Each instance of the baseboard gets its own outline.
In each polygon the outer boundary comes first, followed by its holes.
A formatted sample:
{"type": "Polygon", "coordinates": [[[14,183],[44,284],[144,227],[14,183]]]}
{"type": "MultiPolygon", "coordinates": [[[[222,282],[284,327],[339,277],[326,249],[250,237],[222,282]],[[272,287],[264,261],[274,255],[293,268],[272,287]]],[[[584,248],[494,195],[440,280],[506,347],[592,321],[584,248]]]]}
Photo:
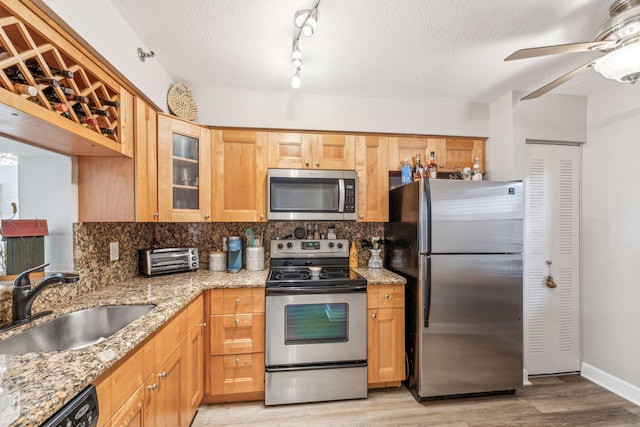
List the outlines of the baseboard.
{"type": "Polygon", "coordinates": [[[581,365],[581,376],[632,402],[637,405],[640,405],[640,388],[593,366],[583,362],[581,365]]]}

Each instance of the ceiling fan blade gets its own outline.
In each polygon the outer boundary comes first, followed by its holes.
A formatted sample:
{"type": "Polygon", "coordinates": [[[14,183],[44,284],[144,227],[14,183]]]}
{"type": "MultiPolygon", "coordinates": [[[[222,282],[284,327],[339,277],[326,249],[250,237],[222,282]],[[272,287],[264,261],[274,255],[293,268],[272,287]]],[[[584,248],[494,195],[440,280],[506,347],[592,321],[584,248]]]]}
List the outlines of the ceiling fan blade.
{"type": "Polygon", "coordinates": [[[592,61],[560,77],[544,86],[520,99],[523,101],[537,98],[546,93],[550,91],[579,74],[583,72],[594,65],[596,61],[592,61]]]}
{"type": "Polygon", "coordinates": [[[615,42],[599,41],[595,42],[585,42],[568,44],[547,46],[534,48],[521,49],[513,53],[504,60],[506,61],[515,60],[535,57],[559,54],[594,51],[609,49],[615,47],[615,42]]]}

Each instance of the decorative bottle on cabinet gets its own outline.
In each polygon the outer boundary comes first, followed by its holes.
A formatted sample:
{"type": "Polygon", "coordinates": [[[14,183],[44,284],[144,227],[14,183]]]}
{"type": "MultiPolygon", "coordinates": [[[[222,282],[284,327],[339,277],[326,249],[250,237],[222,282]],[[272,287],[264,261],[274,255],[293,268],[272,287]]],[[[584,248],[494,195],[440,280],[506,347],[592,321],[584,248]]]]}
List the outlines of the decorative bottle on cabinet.
{"type": "Polygon", "coordinates": [[[412,169],[411,164],[410,164],[408,159],[405,159],[401,170],[401,181],[403,185],[408,184],[412,182],[412,169]]]}
{"type": "Polygon", "coordinates": [[[472,180],[475,181],[482,181],[483,179],[483,175],[480,168],[480,161],[479,157],[475,157],[473,167],[473,173],[472,180]]]}
{"type": "Polygon", "coordinates": [[[429,174],[429,178],[434,179],[438,178],[437,177],[437,165],[434,151],[431,151],[430,154],[429,163],[427,167],[428,169],[429,174]]]}

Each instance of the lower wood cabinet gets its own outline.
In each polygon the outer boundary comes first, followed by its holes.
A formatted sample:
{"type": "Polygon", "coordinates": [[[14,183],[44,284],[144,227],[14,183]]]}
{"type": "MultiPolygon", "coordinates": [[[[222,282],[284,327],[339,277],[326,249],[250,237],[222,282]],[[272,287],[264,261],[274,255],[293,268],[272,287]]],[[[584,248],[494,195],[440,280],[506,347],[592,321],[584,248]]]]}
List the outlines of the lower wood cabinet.
{"type": "Polygon", "coordinates": [[[262,400],[264,396],[264,338],[265,334],[264,317],[264,288],[229,288],[209,290],[205,292],[205,316],[208,320],[205,344],[205,395],[203,401],[207,403],[248,400],[262,400]]]}
{"type": "Polygon", "coordinates": [[[123,426],[188,427],[202,398],[203,355],[202,348],[202,329],[203,297],[201,295],[106,373],[95,381],[98,395],[100,416],[99,426],[123,426]],[[193,354],[194,341],[197,350],[198,354],[193,354]],[[200,309],[200,317],[196,314],[200,309]]]}
{"type": "Polygon", "coordinates": [[[401,381],[405,379],[404,315],[404,285],[370,285],[367,289],[368,311],[368,384],[369,388],[400,386],[401,381]]]}

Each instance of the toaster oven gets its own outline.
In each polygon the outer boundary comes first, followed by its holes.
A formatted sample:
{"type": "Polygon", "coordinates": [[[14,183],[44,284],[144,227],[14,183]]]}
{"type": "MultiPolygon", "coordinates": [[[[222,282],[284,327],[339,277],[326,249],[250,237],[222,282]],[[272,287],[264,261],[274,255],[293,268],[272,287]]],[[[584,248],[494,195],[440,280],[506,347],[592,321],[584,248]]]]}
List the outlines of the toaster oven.
{"type": "Polygon", "coordinates": [[[166,248],[162,249],[148,249],[139,251],[139,270],[142,275],[150,276],[196,270],[199,268],[199,257],[197,248],[166,248]]]}

